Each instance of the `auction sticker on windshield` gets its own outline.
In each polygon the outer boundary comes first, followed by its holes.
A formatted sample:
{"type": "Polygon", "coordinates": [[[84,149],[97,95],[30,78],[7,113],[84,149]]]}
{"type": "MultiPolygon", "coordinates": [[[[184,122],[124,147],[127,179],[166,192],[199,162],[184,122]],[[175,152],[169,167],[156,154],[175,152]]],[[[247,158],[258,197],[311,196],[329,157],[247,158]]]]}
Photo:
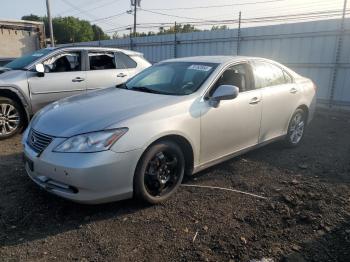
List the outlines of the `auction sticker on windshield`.
{"type": "Polygon", "coordinates": [[[194,65],[196,64],[189,66],[188,69],[196,70],[200,71],[204,71],[206,72],[212,69],[212,67],[204,65],[194,65]]]}

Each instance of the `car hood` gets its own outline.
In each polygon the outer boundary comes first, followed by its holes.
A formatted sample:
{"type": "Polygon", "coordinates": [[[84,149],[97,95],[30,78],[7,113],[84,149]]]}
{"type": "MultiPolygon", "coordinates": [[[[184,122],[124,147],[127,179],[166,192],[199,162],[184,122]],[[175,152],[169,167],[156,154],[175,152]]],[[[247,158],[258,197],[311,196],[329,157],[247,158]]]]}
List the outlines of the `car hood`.
{"type": "Polygon", "coordinates": [[[17,78],[19,74],[26,74],[26,72],[22,70],[14,70],[4,67],[0,67],[0,83],[12,83],[14,79],[16,79],[17,78]]]}
{"type": "Polygon", "coordinates": [[[148,93],[114,88],[108,88],[101,90],[87,93],[83,95],[75,96],[58,101],[51,104],[42,109],[32,120],[31,127],[39,132],[56,137],[70,137],[78,134],[85,133],[107,129],[109,126],[117,124],[119,122],[159,108],[180,102],[183,98],[179,96],[172,96],[148,93]]]}

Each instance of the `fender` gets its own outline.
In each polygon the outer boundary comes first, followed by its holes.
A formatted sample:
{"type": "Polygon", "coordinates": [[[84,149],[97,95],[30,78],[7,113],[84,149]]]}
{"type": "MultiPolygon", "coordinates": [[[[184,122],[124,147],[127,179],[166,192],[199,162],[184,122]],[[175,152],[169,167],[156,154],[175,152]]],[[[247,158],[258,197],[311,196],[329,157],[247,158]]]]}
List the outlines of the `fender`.
{"type": "Polygon", "coordinates": [[[9,91],[13,93],[18,97],[22,104],[25,111],[28,123],[30,121],[30,117],[32,113],[31,103],[30,102],[22,91],[14,86],[4,84],[0,86],[0,94],[1,96],[1,91],[9,91]]]}

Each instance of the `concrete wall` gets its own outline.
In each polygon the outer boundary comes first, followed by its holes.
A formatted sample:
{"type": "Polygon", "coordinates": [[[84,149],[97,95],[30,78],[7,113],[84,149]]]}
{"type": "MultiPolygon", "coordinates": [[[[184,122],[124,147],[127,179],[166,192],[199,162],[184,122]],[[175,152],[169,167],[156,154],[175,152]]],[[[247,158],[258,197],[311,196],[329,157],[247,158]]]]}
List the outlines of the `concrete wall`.
{"type": "Polygon", "coordinates": [[[36,50],[42,47],[42,39],[43,34],[42,29],[43,27],[41,23],[33,23],[18,21],[0,21],[0,57],[19,57],[28,53],[36,50]]]}

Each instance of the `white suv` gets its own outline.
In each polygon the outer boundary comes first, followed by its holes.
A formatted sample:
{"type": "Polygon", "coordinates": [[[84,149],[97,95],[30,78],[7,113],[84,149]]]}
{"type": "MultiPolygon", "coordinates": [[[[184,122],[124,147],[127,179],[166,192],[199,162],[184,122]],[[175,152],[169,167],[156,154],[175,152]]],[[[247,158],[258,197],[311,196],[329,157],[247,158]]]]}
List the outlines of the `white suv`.
{"type": "Polygon", "coordinates": [[[29,121],[32,115],[44,106],[50,103],[65,97],[83,93],[92,90],[109,87],[121,84],[142,70],[150,66],[150,63],[144,59],[142,54],[137,52],[113,48],[93,47],[58,47],[56,48],[47,48],[39,50],[10,62],[0,69],[0,140],[7,138],[21,131],[29,121]]]}

